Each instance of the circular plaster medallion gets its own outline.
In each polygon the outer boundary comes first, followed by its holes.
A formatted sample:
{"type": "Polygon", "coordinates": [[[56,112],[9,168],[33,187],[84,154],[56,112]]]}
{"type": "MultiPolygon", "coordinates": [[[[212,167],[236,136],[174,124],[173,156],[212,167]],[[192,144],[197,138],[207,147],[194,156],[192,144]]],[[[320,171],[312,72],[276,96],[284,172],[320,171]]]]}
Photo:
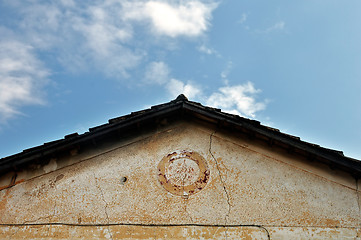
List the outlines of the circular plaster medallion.
{"type": "Polygon", "coordinates": [[[169,154],[162,159],[158,165],[158,178],[160,183],[165,189],[173,194],[182,196],[187,198],[190,195],[200,191],[205,187],[209,178],[210,172],[208,168],[207,164],[205,160],[199,153],[190,151],[181,151],[179,152],[174,152],[169,154]]]}

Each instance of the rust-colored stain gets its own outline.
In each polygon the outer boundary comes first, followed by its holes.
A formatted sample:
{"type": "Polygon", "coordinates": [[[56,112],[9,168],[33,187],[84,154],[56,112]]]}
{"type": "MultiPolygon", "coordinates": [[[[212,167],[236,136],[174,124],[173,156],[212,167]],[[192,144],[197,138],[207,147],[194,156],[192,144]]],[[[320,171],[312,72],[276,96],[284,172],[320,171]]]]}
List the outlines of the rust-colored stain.
{"type": "Polygon", "coordinates": [[[21,179],[21,180],[16,181],[12,184],[8,184],[10,185],[0,187],[0,191],[4,190],[5,189],[9,188],[25,181],[25,179],[21,179]]]}
{"type": "Polygon", "coordinates": [[[18,184],[25,181],[25,179],[17,180],[18,175],[19,174],[15,173],[13,174],[12,174],[9,184],[5,186],[0,186],[0,191],[4,190],[5,189],[9,188],[18,184]]]}
{"type": "Polygon", "coordinates": [[[1,198],[0,207],[0,211],[5,210],[6,205],[8,200],[8,196],[10,192],[10,190],[8,189],[3,191],[5,191],[5,193],[2,199],[1,198]]]}
{"type": "Polygon", "coordinates": [[[4,210],[8,201],[8,196],[11,190],[10,187],[12,187],[16,185],[25,181],[26,180],[22,179],[17,181],[16,180],[17,175],[15,174],[12,178],[10,184],[7,186],[2,187],[1,186],[0,191],[5,191],[5,193],[3,197],[0,201],[0,211],[4,210]]]}
{"type": "Polygon", "coordinates": [[[190,195],[198,192],[203,189],[206,185],[209,179],[210,171],[207,164],[205,159],[198,153],[193,151],[188,151],[184,150],[184,151],[170,153],[163,158],[158,165],[158,179],[161,185],[168,191],[176,195],[179,195],[187,198],[190,195]]]}

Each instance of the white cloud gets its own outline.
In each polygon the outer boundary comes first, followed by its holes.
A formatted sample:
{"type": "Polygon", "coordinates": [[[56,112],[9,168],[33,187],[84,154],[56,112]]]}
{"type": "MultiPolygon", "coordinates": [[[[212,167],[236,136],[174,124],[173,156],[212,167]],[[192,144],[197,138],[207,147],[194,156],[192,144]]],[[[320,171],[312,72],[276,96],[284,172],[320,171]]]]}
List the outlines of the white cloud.
{"type": "Polygon", "coordinates": [[[22,15],[23,21],[19,23],[23,31],[24,39],[39,50],[46,50],[56,51],[59,62],[68,69],[77,71],[93,69],[101,72],[109,76],[117,78],[127,77],[129,70],[137,66],[144,55],[144,51],[140,50],[135,51],[131,46],[127,45],[133,38],[132,26],[126,22],[121,20],[122,10],[121,2],[117,1],[103,1],[91,4],[79,2],[76,3],[71,0],[63,0],[58,2],[46,3],[39,2],[35,4],[24,3],[17,6],[22,15]]]}
{"type": "Polygon", "coordinates": [[[80,70],[92,69],[100,71],[111,77],[122,78],[129,76],[129,72],[140,64],[147,52],[146,44],[135,41],[135,35],[140,32],[134,32],[134,20],[139,21],[147,29],[152,29],[151,34],[168,36],[174,38],[180,36],[199,36],[207,30],[210,24],[211,13],[218,5],[208,0],[206,4],[199,0],[175,0],[171,1],[153,0],[116,0],[94,1],[92,3],[78,2],[71,0],[64,0],[52,2],[41,1],[33,2],[14,1],[6,4],[15,8],[21,15],[22,22],[13,22],[20,27],[22,40],[32,45],[37,49],[56,51],[59,63],[71,70],[80,70]]]}
{"type": "Polygon", "coordinates": [[[44,102],[41,96],[43,95],[41,89],[46,83],[46,79],[49,74],[47,70],[43,67],[41,62],[34,56],[32,47],[15,41],[9,42],[4,41],[0,43],[0,122],[4,122],[14,116],[20,114],[19,108],[25,105],[43,104],[44,102]]]}
{"type": "MultiPolygon", "coordinates": [[[[213,11],[218,5],[212,0],[174,0],[170,1],[156,0],[113,0],[95,1],[91,3],[71,0],[50,1],[26,1],[15,0],[4,2],[5,6],[11,8],[19,15],[13,17],[11,24],[12,31],[0,26],[1,33],[7,30],[6,34],[0,34],[2,39],[0,53],[0,120],[5,120],[19,113],[22,106],[30,104],[40,104],[44,103],[41,92],[49,73],[43,65],[36,57],[36,53],[51,53],[67,70],[80,71],[94,70],[115,78],[125,78],[129,76],[130,71],[140,65],[147,55],[151,42],[139,41],[138,34],[144,34],[144,28],[151,30],[150,34],[175,38],[180,36],[199,37],[208,30],[213,11]],[[141,24],[136,26],[135,21],[141,24]]],[[[201,93],[200,88],[189,82],[184,82],[171,77],[169,67],[164,62],[150,62],[144,78],[151,83],[159,84],[174,96],[180,93],[184,93],[191,97],[201,93]]],[[[209,53],[214,50],[204,48],[202,49],[209,53]]]]}
{"type": "Polygon", "coordinates": [[[283,21],[282,21],[275,23],[275,24],[264,31],[267,33],[272,32],[272,31],[276,31],[283,30],[285,26],[285,22],[283,21]]]}
{"type": "Polygon", "coordinates": [[[248,15],[247,17],[247,14],[243,13],[241,16],[240,20],[238,22],[239,24],[243,24],[247,19],[248,15]]]}
{"type": "MultiPolygon", "coordinates": [[[[47,50],[62,43],[61,41],[64,37],[65,32],[61,32],[61,34],[59,34],[62,29],[67,26],[67,21],[70,19],[66,19],[64,15],[59,6],[53,4],[33,2],[34,3],[23,2],[22,4],[16,5],[16,11],[21,15],[20,22],[15,22],[19,28],[13,28],[15,31],[20,29],[21,40],[31,44],[35,48],[43,50],[47,50]]],[[[15,21],[19,18],[14,17],[15,21]]]]}
{"type": "Polygon", "coordinates": [[[219,91],[212,94],[206,101],[207,105],[219,108],[226,112],[243,116],[251,117],[255,117],[255,113],[259,111],[264,110],[267,104],[263,102],[256,102],[256,96],[260,91],[259,89],[255,89],[252,83],[248,81],[248,83],[242,85],[230,86],[219,88],[219,91]]]}
{"type": "Polygon", "coordinates": [[[147,80],[147,84],[148,83],[165,84],[167,81],[168,80],[170,71],[168,65],[163,62],[159,61],[161,62],[151,62],[147,67],[145,74],[145,79],[147,80]]]}
{"type": "Polygon", "coordinates": [[[127,77],[128,75],[127,71],[137,66],[141,60],[143,55],[142,53],[136,53],[130,48],[125,46],[133,37],[132,29],[124,23],[118,23],[114,22],[115,16],[108,11],[105,6],[93,6],[87,9],[87,13],[90,16],[84,18],[77,16],[73,18],[74,26],[72,27],[75,32],[80,33],[85,39],[85,45],[82,46],[79,53],[90,58],[94,66],[99,66],[106,75],[113,77],[127,77]]]}
{"type": "Polygon", "coordinates": [[[161,61],[158,62],[152,62],[147,66],[145,74],[145,80],[150,84],[157,84],[165,88],[165,89],[173,99],[180,94],[184,94],[187,98],[197,100],[206,100],[206,106],[207,105],[219,108],[226,112],[238,115],[250,117],[254,117],[257,112],[266,109],[266,102],[259,102],[256,100],[257,94],[261,92],[261,90],[255,88],[251,82],[248,82],[242,85],[228,86],[228,75],[232,67],[232,62],[229,61],[224,71],[222,71],[221,76],[226,86],[219,88],[217,92],[213,92],[210,96],[206,97],[203,92],[203,88],[189,81],[187,82],[170,77],[170,70],[167,64],[161,61]]]}
{"type": "Polygon", "coordinates": [[[229,74],[232,68],[233,64],[233,62],[232,61],[228,61],[226,67],[221,73],[221,77],[223,80],[227,80],[229,74]]]}
{"type": "Polygon", "coordinates": [[[179,94],[183,94],[187,97],[190,98],[194,98],[201,94],[201,92],[200,88],[193,84],[188,82],[189,83],[185,83],[179,80],[172,78],[166,85],[166,87],[169,92],[173,98],[179,95],[179,94]]]}
{"type": "Polygon", "coordinates": [[[146,71],[145,76],[145,80],[150,84],[156,84],[160,85],[165,88],[165,89],[173,98],[179,95],[179,94],[183,94],[190,98],[194,98],[200,96],[202,92],[200,88],[192,83],[191,82],[185,83],[183,81],[170,77],[170,70],[167,64],[161,61],[157,62],[153,62],[148,65],[146,71]]]}
{"type": "Polygon", "coordinates": [[[206,100],[206,105],[207,105],[219,108],[226,112],[238,115],[250,117],[254,117],[257,112],[266,109],[266,102],[259,102],[256,100],[257,94],[261,92],[261,90],[255,88],[251,82],[248,82],[242,85],[228,86],[228,75],[232,67],[232,61],[228,62],[225,70],[220,74],[226,86],[219,88],[218,91],[213,93],[208,98],[204,95],[202,87],[195,84],[189,81],[187,82],[170,77],[170,70],[167,64],[161,61],[150,63],[147,67],[145,75],[145,80],[147,80],[149,84],[157,84],[165,88],[165,89],[173,99],[180,94],[184,94],[187,98],[197,100],[206,100]]]}
{"type": "Polygon", "coordinates": [[[213,54],[215,54],[219,55],[214,49],[210,48],[203,44],[204,45],[199,46],[198,49],[200,52],[210,55],[213,54]]]}
{"type": "Polygon", "coordinates": [[[208,4],[193,0],[195,1],[183,1],[179,4],[170,4],[169,2],[161,1],[131,2],[124,3],[125,9],[124,19],[141,20],[150,20],[154,31],[154,33],[173,37],[182,36],[198,36],[208,29],[212,11],[218,6],[214,3],[208,4]]]}
{"type": "Polygon", "coordinates": [[[60,0],[61,4],[67,7],[74,7],[75,6],[75,2],[72,0],[60,0]]]}

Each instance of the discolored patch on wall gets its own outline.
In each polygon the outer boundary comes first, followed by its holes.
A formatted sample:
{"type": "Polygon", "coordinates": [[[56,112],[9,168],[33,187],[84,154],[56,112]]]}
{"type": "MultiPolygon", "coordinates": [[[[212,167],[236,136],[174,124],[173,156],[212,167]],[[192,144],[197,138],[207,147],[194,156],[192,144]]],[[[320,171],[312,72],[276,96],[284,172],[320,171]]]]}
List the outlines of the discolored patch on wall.
{"type": "Polygon", "coordinates": [[[203,189],[206,185],[209,179],[210,175],[210,171],[208,167],[207,163],[203,157],[199,153],[192,151],[188,151],[184,150],[178,152],[176,151],[167,155],[162,159],[158,165],[158,179],[161,185],[168,191],[173,194],[181,196],[187,198],[192,194],[196,193],[203,189]]]}

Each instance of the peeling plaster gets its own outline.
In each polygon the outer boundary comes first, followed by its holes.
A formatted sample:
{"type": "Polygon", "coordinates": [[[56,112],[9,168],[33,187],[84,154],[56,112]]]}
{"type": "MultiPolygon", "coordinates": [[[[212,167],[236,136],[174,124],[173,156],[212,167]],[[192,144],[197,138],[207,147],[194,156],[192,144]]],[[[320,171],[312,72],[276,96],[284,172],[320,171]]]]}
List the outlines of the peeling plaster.
{"type": "Polygon", "coordinates": [[[49,163],[47,165],[43,166],[43,169],[45,173],[48,173],[56,170],[57,168],[57,164],[56,159],[51,159],[49,163]]]}

